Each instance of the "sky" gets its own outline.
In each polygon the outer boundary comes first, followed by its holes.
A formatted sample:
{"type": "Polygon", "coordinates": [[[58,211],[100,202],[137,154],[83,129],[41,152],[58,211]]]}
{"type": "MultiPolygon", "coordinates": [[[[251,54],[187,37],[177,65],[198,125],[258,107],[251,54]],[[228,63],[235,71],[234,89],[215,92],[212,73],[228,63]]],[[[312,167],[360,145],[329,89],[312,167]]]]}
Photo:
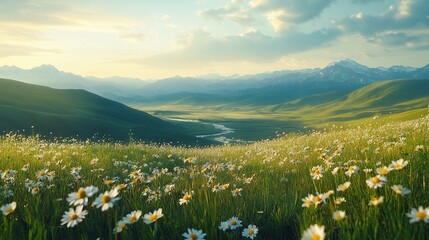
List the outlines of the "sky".
{"type": "Polygon", "coordinates": [[[23,68],[30,68],[45,64],[51,64],[64,71],[86,76],[106,77],[111,76],[122,76],[146,79],[158,79],[173,76],[197,76],[215,73],[223,75],[243,75],[271,71],[323,67],[334,61],[349,58],[371,67],[399,65],[419,67],[429,64],[429,0],[120,0],[0,0],[0,65],[13,65],[23,68]]]}

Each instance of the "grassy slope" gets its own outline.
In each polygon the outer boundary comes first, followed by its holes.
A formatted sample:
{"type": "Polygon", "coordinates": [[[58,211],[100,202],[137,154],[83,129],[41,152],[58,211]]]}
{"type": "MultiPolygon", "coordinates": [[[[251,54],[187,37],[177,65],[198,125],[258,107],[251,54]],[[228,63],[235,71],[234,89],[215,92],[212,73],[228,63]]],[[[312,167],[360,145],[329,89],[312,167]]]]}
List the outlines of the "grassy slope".
{"type": "Polygon", "coordinates": [[[83,90],[60,90],[34,85],[26,84],[10,80],[0,79],[0,131],[12,131],[16,130],[29,129],[34,125],[36,131],[47,135],[52,132],[54,136],[73,136],[78,135],[82,138],[90,138],[95,134],[104,135],[110,138],[121,140],[128,140],[130,129],[133,133],[135,138],[150,141],[168,141],[190,143],[196,140],[192,137],[186,135],[173,125],[170,124],[148,114],[128,107],[124,105],[98,96],[83,90]]]}
{"type": "Polygon", "coordinates": [[[213,147],[201,149],[195,148],[160,147],[138,144],[125,145],[46,142],[35,139],[23,139],[13,136],[0,139],[0,169],[18,169],[14,184],[2,179],[4,188],[13,190],[14,195],[1,204],[16,201],[18,207],[11,215],[0,220],[0,226],[4,229],[0,234],[1,239],[51,238],[56,239],[82,239],[86,238],[119,239],[181,239],[181,235],[189,228],[201,229],[207,235],[207,239],[243,239],[240,232],[251,223],[260,228],[256,239],[299,239],[306,228],[313,224],[325,225],[326,239],[425,239],[429,230],[429,224],[423,222],[410,224],[407,215],[412,208],[429,207],[429,199],[427,171],[429,166],[428,117],[408,122],[386,121],[378,118],[357,128],[336,129],[304,135],[288,135],[273,141],[264,141],[248,145],[213,147]],[[84,207],[89,213],[83,221],[73,228],[60,227],[61,217],[70,207],[65,199],[67,195],[89,185],[97,186],[101,190],[94,196],[89,198],[89,205],[84,207]],[[146,225],[141,219],[117,235],[112,234],[114,224],[124,216],[134,210],[142,210],[143,214],[151,212],[162,207],[164,216],[156,224],[146,225]],[[90,205],[98,195],[120,183],[129,185],[118,194],[121,199],[110,209],[105,212],[90,205]],[[378,189],[371,189],[365,182],[377,174],[376,169],[401,158],[409,162],[402,170],[394,170],[386,175],[387,183],[378,189]],[[56,173],[52,181],[40,180],[45,183],[38,194],[32,195],[23,185],[25,178],[36,180],[36,173],[45,168],[56,173]],[[302,199],[309,194],[325,193],[331,190],[333,194],[325,202],[308,208],[302,207],[302,199]],[[239,217],[244,227],[235,230],[220,231],[218,227],[221,221],[225,221],[233,216],[239,217]],[[394,193],[390,187],[399,183],[412,191],[409,195],[401,196],[394,193]],[[320,180],[313,180],[310,174],[312,166],[322,166],[325,171],[320,180]],[[85,181],[75,181],[70,172],[71,167],[82,167],[79,175],[85,181]],[[332,219],[333,211],[342,210],[346,212],[346,218],[337,222],[332,219]],[[385,201],[376,207],[367,204],[373,196],[383,196],[385,201]],[[179,205],[179,200],[185,192],[192,192],[189,204],[179,205]],[[213,192],[212,187],[217,183],[230,185],[226,191],[213,192]],[[359,171],[349,177],[344,173],[353,165],[359,167],[359,171]],[[351,182],[350,188],[345,191],[338,191],[336,187],[347,181],[351,182]],[[137,181],[129,175],[133,171],[141,171],[141,181],[137,181]],[[236,188],[242,188],[241,197],[233,197],[230,192],[236,188]],[[176,187],[169,193],[164,193],[164,187],[172,183],[176,187]],[[116,182],[110,186],[102,181],[116,176],[116,182]],[[182,162],[186,157],[193,157],[197,160],[193,164],[182,162]],[[30,169],[26,172],[19,170],[26,163],[30,163],[30,169]],[[343,196],[347,201],[339,205],[334,200],[343,196]],[[88,163],[94,158],[100,159],[96,166],[88,163]],[[340,167],[337,174],[330,173],[334,167],[340,167]],[[162,168],[168,169],[167,173],[160,173],[162,168]],[[421,144],[423,149],[415,150],[421,144]],[[155,195],[157,199],[147,200],[155,195]]]}

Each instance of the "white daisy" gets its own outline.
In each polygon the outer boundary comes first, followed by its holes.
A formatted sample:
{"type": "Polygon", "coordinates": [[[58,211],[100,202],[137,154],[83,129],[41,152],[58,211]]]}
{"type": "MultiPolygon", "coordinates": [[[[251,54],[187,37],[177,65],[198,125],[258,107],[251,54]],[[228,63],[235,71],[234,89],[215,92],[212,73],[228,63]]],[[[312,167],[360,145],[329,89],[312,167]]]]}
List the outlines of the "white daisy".
{"type": "Polygon", "coordinates": [[[258,232],[258,228],[254,225],[250,224],[247,228],[243,229],[242,234],[242,236],[247,238],[254,239],[256,236],[258,232]]]}
{"type": "Polygon", "coordinates": [[[139,211],[133,211],[125,216],[122,220],[127,224],[132,224],[138,221],[140,218],[142,214],[142,211],[138,210],[139,211]]]}
{"type": "Polygon", "coordinates": [[[420,205],[418,209],[412,208],[411,212],[406,214],[406,216],[410,218],[410,223],[416,223],[414,222],[424,221],[425,223],[429,223],[429,208],[424,208],[421,206],[420,205]]]}
{"type": "Polygon", "coordinates": [[[333,219],[337,221],[344,219],[346,216],[346,215],[345,211],[339,211],[341,210],[333,212],[333,219]]]}
{"type": "Polygon", "coordinates": [[[238,217],[232,216],[234,217],[231,217],[228,221],[230,229],[233,230],[238,229],[236,228],[242,227],[242,221],[237,218],[238,217]]]}
{"type": "Polygon", "coordinates": [[[313,179],[318,180],[322,178],[324,173],[324,169],[320,165],[318,166],[312,167],[310,175],[311,175],[313,179]]]}
{"type": "Polygon", "coordinates": [[[401,195],[403,196],[408,194],[412,192],[411,191],[405,187],[404,187],[401,185],[393,185],[391,188],[396,194],[401,195]]]}
{"type": "Polygon", "coordinates": [[[187,192],[186,192],[182,198],[180,200],[179,198],[179,203],[180,205],[185,204],[187,204],[190,200],[192,196],[192,195],[187,192]]]}
{"type": "Polygon", "coordinates": [[[188,228],[187,232],[182,234],[182,235],[185,239],[186,240],[205,240],[206,233],[205,235],[202,230],[190,229],[188,228]]]}
{"type": "Polygon", "coordinates": [[[349,182],[350,181],[346,182],[342,184],[339,185],[337,189],[337,191],[344,191],[348,189],[350,187],[351,183],[349,182]]]}
{"type": "Polygon", "coordinates": [[[78,188],[80,189],[76,192],[71,193],[68,195],[67,200],[68,201],[70,205],[76,205],[74,206],[81,205],[87,205],[88,201],[88,197],[92,197],[97,191],[98,193],[98,188],[93,186],[89,186],[84,188],[78,188]]]}
{"type": "Polygon", "coordinates": [[[14,212],[15,210],[17,205],[16,202],[13,202],[2,206],[0,209],[2,211],[3,215],[7,216],[8,215],[14,212]]]}
{"type": "Polygon", "coordinates": [[[404,161],[404,159],[400,159],[396,161],[392,161],[392,163],[388,166],[391,168],[395,170],[399,170],[403,169],[407,164],[408,166],[408,161],[404,161]]]}
{"type": "Polygon", "coordinates": [[[118,221],[114,230],[114,233],[119,233],[123,231],[124,229],[125,231],[126,226],[126,222],[123,220],[119,220],[121,221],[118,221]]]}
{"type": "Polygon", "coordinates": [[[229,229],[229,222],[227,221],[223,221],[225,222],[221,222],[218,228],[223,231],[227,231],[225,230],[229,229]]]}
{"type": "Polygon", "coordinates": [[[387,178],[381,175],[377,175],[377,176],[372,177],[367,180],[366,181],[367,185],[371,188],[376,189],[383,186],[387,181],[387,178]]]}
{"type": "Polygon", "coordinates": [[[315,225],[311,225],[307,230],[305,230],[301,239],[302,240],[313,240],[317,239],[318,240],[323,240],[325,237],[325,228],[322,224],[322,226],[320,226],[316,224],[315,225]]]}
{"type": "Polygon", "coordinates": [[[148,212],[150,213],[144,215],[144,221],[147,225],[148,224],[152,223],[158,220],[159,218],[163,217],[162,208],[158,208],[160,209],[154,211],[152,214],[152,212],[148,212]]]}
{"type": "Polygon", "coordinates": [[[109,208],[113,207],[114,202],[115,202],[121,198],[117,197],[116,197],[119,193],[117,189],[116,188],[112,190],[111,190],[99,195],[95,200],[93,204],[94,205],[98,208],[102,207],[101,210],[104,211],[108,210],[109,208]]]}
{"type": "Polygon", "coordinates": [[[61,225],[67,225],[68,228],[76,226],[78,223],[82,222],[88,212],[85,210],[83,210],[83,205],[80,205],[76,207],[76,210],[70,208],[68,212],[66,211],[62,217],[61,221],[61,225]]]}

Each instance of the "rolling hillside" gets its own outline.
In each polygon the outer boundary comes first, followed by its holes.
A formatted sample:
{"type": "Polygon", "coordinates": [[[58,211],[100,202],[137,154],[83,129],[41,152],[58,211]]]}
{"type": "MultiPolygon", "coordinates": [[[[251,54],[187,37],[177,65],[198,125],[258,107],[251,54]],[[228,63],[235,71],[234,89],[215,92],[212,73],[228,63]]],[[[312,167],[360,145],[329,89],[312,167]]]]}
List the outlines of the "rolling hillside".
{"type": "Polygon", "coordinates": [[[413,112],[407,119],[418,118],[422,112],[427,112],[427,107],[429,103],[429,79],[404,79],[402,80],[388,80],[376,82],[352,91],[347,91],[340,87],[333,87],[323,93],[309,91],[304,97],[287,100],[293,95],[280,97],[276,99],[276,95],[267,96],[263,101],[257,101],[263,93],[256,93],[248,98],[235,96],[230,102],[224,102],[210,105],[203,101],[193,101],[194,95],[181,101],[172,101],[157,105],[134,105],[143,110],[163,118],[174,118],[195,119],[220,123],[236,131],[228,135],[229,138],[251,141],[275,137],[277,133],[303,131],[315,128],[324,128],[331,124],[346,125],[352,122],[371,121],[374,116],[382,118],[395,117],[402,118],[402,113],[413,112]],[[282,103],[272,104],[275,100],[282,103]],[[255,99],[253,103],[248,99],[255,99]]]}
{"type": "Polygon", "coordinates": [[[118,140],[127,140],[131,130],[134,138],[149,141],[191,144],[196,143],[198,140],[181,132],[177,127],[150,115],[83,90],[60,90],[34,85],[27,84],[11,80],[0,79],[0,132],[22,130],[26,128],[27,132],[34,126],[36,132],[46,135],[76,137],[83,139],[92,137],[96,134],[100,137],[118,140]]]}
{"type": "Polygon", "coordinates": [[[270,111],[282,112],[290,116],[294,116],[307,123],[314,122],[326,122],[352,120],[379,115],[404,112],[421,108],[426,108],[429,103],[429,79],[407,79],[405,80],[389,80],[374,83],[354,91],[346,95],[338,96],[337,99],[323,103],[324,95],[320,96],[311,96],[297,100],[293,102],[277,105],[271,108],[270,111]],[[318,101],[318,97],[323,99],[318,101]]]}

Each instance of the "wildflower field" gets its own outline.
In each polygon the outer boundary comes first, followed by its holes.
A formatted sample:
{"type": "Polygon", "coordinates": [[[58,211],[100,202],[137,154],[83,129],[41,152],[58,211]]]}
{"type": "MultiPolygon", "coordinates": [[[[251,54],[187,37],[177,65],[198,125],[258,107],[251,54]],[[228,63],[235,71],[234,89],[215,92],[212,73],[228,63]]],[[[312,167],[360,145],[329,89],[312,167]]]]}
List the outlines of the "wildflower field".
{"type": "Polygon", "coordinates": [[[11,134],[0,137],[1,200],[0,239],[290,239],[427,239],[429,231],[429,193],[428,189],[429,167],[429,116],[414,120],[393,122],[377,119],[357,127],[337,127],[305,134],[289,134],[270,141],[262,141],[246,145],[218,146],[203,148],[191,148],[132,143],[126,144],[69,140],[45,141],[36,136],[28,137],[11,134]]]}

